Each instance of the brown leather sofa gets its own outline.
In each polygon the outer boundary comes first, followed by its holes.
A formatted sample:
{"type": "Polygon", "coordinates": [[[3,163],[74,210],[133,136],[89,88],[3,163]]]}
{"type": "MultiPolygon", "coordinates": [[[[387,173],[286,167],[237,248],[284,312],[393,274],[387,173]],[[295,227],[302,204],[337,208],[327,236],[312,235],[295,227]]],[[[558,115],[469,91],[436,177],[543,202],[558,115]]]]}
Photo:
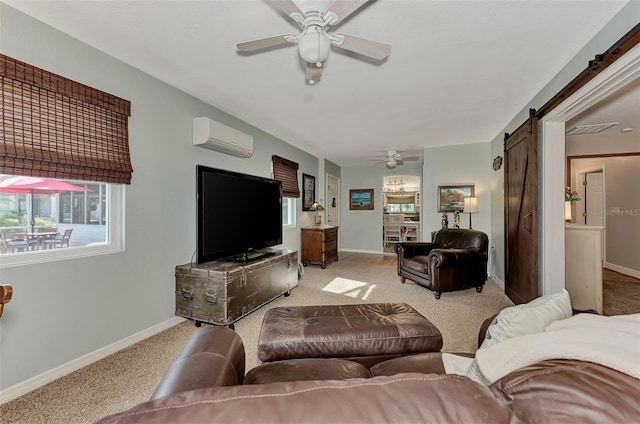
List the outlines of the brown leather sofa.
{"type": "Polygon", "coordinates": [[[244,378],[244,349],[238,334],[224,327],[210,327],[201,330],[193,337],[167,372],[150,400],[124,412],[100,419],[99,423],[199,423],[203,422],[318,423],[425,422],[454,423],[578,422],[583,423],[611,423],[634,422],[640,414],[639,380],[600,365],[572,360],[548,360],[510,373],[487,388],[463,376],[443,375],[444,368],[440,352],[412,355],[381,362],[368,369],[360,363],[342,359],[294,359],[267,363],[251,370],[244,378]]]}
{"type": "Polygon", "coordinates": [[[436,299],[440,298],[442,292],[447,292],[468,289],[474,287],[480,294],[487,279],[488,247],[488,238],[485,233],[475,230],[444,228],[434,233],[432,242],[412,242],[398,243],[395,247],[398,259],[397,270],[403,284],[407,278],[433,291],[436,299]]]}

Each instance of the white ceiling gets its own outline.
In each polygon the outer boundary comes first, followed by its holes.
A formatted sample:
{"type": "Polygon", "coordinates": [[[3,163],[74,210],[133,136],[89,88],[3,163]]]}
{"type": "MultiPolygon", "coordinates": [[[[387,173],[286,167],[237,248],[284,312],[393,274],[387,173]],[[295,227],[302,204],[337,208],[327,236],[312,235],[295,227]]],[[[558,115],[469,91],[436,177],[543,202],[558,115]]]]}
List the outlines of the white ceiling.
{"type": "Polygon", "coordinates": [[[380,65],[333,49],[325,64],[322,80],[313,87],[305,83],[304,70],[295,47],[285,47],[251,55],[238,54],[234,45],[238,42],[297,31],[297,26],[274,6],[262,0],[215,1],[6,1],[6,3],[269,133],[304,150],[344,166],[366,164],[367,158],[391,149],[419,152],[425,147],[491,141],[501,130],[627,2],[622,0],[491,1],[373,0],[338,26],[337,31],[393,45],[389,59],[380,65]]]}

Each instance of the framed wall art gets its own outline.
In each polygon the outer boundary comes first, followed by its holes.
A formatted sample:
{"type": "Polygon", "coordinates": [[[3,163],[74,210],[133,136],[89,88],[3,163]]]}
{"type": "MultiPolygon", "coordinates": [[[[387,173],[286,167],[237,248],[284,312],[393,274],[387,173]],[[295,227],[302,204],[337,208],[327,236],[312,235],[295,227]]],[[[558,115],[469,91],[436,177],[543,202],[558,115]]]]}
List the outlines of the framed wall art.
{"type": "Polygon", "coordinates": [[[350,210],[374,210],[374,189],[350,189],[350,210]]]}
{"type": "Polygon", "coordinates": [[[474,185],[448,185],[446,186],[438,186],[438,212],[448,212],[463,211],[464,207],[464,197],[474,197],[474,185]]]}
{"type": "Polygon", "coordinates": [[[307,174],[302,173],[302,211],[311,211],[312,206],[315,201],[315,177],[307,174]]]}

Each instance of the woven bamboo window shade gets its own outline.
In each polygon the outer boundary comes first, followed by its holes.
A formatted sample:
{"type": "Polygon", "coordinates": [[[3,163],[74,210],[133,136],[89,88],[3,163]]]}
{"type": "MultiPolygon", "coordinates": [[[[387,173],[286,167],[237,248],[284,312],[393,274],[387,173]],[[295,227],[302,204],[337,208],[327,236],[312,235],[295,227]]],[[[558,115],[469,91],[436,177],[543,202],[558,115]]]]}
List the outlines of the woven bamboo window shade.
{"type": "Polygon", "coordinates": [[[415,203],[415,197],[413,193],[412,194],[402,195],[392,195],[388,196],[387,201],[387,203],[392,204],[411,204],[415,203]]]}
{"type": "Polygon", "coordinates": [[[131,102],[0,54],[0,75],[2,84],[0,88],[0,173],[27,176],[50,177],[67,179],[130,184],[133,171],[130,159],[128,137],[128,122],[131,106],[131,102]]]}
{"type": "Polygon", "coordinates": [[[298,163],[286,159],[275,155],[272,156],[273,172],[273,177],[274,179],[282,182],[282,195],[285,197],[293,197],[295,198],[300,197],[300,192],[298,184],[297,172],[299,167],[298,163]]]}

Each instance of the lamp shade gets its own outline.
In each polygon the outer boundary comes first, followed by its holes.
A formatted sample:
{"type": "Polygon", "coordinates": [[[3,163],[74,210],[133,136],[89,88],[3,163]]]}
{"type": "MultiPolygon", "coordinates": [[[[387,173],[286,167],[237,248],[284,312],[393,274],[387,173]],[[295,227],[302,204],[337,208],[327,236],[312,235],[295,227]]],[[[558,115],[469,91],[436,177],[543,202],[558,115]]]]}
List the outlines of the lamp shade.
{"type": "Polygon", "coordinates": [[[463,212],[468,213],[478,213],[478,207],[477,200],[479,200],[475,197],[468,197],[464,198],[464,208],[463,212]]]}
{"type": "Polygon", "coordinates": [[[314,202],[310,208],[311,211],[319,211],[324,210],[324,208],[320,203],[316,202],[314,202]]]}

